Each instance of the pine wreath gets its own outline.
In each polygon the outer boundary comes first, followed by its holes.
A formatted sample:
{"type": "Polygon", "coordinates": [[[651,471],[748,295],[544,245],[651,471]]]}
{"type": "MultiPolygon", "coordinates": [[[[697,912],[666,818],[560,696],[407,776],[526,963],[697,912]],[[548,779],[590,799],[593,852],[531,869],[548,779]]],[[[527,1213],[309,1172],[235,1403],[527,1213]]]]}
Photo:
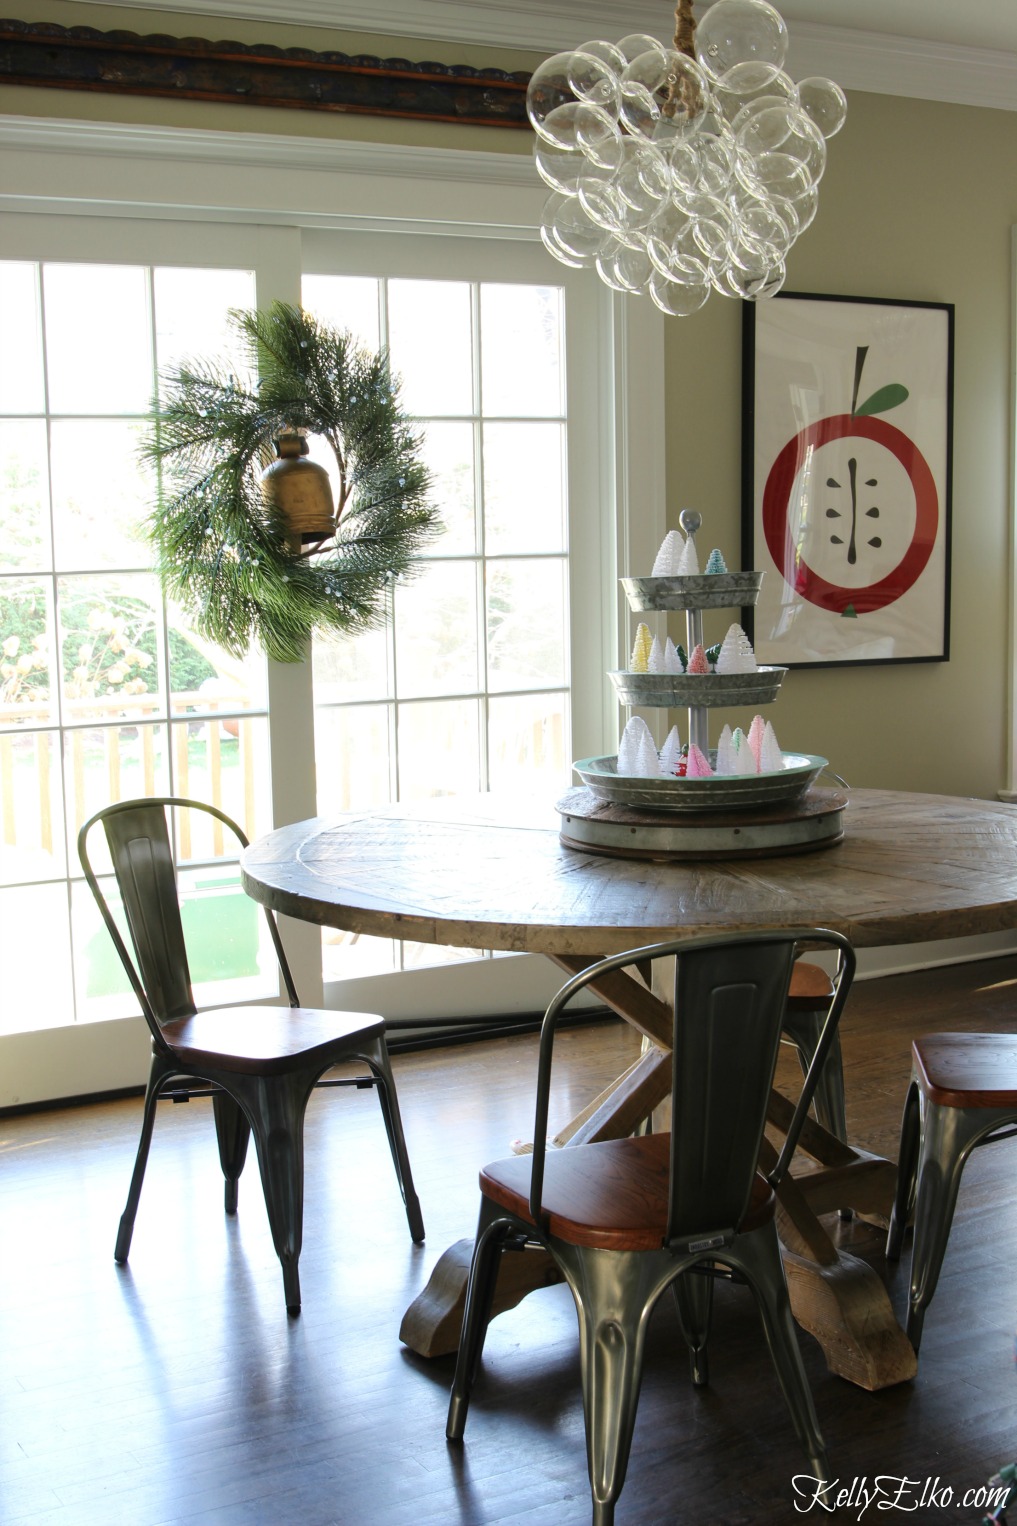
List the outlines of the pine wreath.
{"type": "Polygon", "coordinates": [[[385,614],[385,591],[393,578],[413,573],[415,556],[441,527],[428,498],[429,474],[421,458],[421,438],[401,409],[386,353],[367,352],[348,332],[329,327],[296,307],[276,303],[269,311],[234,311],[229,318],[260,381],[252,390],[219,362],[195,361],[162,375],[162,397],[142,453],[161,468],[158,507],[148,524],[165,593],[184,606],[200,635],[239,657],[257,640],[271,658],[299,661],[314,630],[353,634],[380,624],[385,614]],[[307,553],[263,490],[261,477],[278,436],[293,431],[325,437],[337,459],[335,538],[307,553]]]}

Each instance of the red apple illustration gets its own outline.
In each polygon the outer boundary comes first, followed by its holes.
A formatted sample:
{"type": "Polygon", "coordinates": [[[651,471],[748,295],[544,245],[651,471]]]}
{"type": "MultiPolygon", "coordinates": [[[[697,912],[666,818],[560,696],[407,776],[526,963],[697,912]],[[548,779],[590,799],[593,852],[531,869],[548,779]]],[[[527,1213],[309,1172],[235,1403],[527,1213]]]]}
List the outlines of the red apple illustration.
{"type": "MultiPolygon", "coordinates": [[[[823,609],[850,617],[878,610],[898,599],[915,583],[929,562],[936,540],[939,521],[938,495],[932,471],[918,447],[904,432],[877,416],[906,401],[909,391],[899,383],[884,385],[859,405],[857,399],[868,346],[857,348],[851,412],[826,417],[800,431],[780,450],[770,470],[763,493],[762,524],[769,553],[791,587],[803,598],[823,609]],[[858,565],[860,541],[863,553],[884,547],[878,523],[882,510],[872,499],[880,479],[873,465],[873,447],[890,453],[913,493],[914,529],[898,561],[884,576],[862,587],[836,582],[817,573],[805,560],[792,521],[792,502],[797,506],[794,484],[822,447],[842,440],[849,448],[845,470],[827,478],[825,486],[830,506],[825,508],[829,544],[843,550],[845,569],[858,565]],[[858,469],[864,460],[872,474],[864,478],[858,469]]],[[[810,509],[814,534],[819,504],[810,509]]]]}

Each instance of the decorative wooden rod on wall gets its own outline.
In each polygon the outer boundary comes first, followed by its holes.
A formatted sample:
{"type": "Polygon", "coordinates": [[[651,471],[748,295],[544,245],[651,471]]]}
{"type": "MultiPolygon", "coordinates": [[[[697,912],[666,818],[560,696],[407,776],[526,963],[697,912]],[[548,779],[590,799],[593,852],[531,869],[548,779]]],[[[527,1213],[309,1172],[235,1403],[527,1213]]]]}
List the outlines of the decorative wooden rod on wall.
{"type": "Polygon", "coordinates": [[[441,64],[254,44],[97,30],[88,27],[0,20],[0,83],[267,106],[519,128],[528,128],[525,105],[528,74],[441,64]]]}

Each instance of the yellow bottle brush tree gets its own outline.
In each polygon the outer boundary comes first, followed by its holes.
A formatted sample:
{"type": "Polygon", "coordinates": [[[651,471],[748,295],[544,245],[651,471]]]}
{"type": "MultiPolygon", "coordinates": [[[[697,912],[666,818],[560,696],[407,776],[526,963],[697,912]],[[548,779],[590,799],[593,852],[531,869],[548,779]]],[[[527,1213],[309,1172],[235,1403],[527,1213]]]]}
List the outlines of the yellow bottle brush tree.
{"type": "Polygon", "coordinates": [[[159,500],[148,526],[165,592],[185,609],[199,634],[239,658],[255,643],[279,661],[300,661],[313,631],[356,634],[384,620],[391,581],[414,573],[420,552],[440,529],[418,431],[402,410],[386,353],[367,352],[350,333],[327,326],[298,308],[276,303],[269,311],[236,311],[230,318],[257,384],[248,384],[222,361],[195,360],[162,374],[158,402],[143,453],[159,467],[159,500]],[[307,460],[307,436],[325,440],[335,458],[334,474],[307,460]]]}

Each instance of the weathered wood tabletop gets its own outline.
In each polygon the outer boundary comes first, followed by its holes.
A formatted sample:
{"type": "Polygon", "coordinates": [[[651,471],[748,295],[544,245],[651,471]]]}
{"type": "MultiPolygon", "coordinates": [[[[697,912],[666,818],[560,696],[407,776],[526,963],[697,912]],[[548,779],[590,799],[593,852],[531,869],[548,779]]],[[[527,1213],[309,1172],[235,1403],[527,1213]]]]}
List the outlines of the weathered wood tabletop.
{"type": "MultiPolygon", "coordinates": [[[[284,914],[351,931],[423,942],[542,953],[571,974],[603,955],[689,933],[825,926],[847,935],[858,946],[893,945],[999,931],[1017,926],[1017,807],[977,799],[861,790],[849,798],[843,841],[817,852],[764,859],[674,863],[592,856],[561,844],[557,814],[547,800],[477,796],[432,800],[280,828],[247,849],[242,860],[242,883],[251,896],[284,914]]],[[[819,1218],[848,1207],[882,1221],[890,1209],[896,1172],[893,1164],[835,1138],[810,1120],[800,1143],[817,1168],[786,1179],[779,1193],[778,1223],[795,1317],[820,1341],[830,1369],[865,1388],[878,1389],[914,1376],[916,1362],[881,1281],[870,1265],[837,1249],[819,1218]]],[[[641,1058],[556,1137],[561,1145],[625,1136],[664,1102],[670,1089],[672,1016],[665,1002],[626,969],[590,987],[650,1041],[641,1058]]],[[[400,1336],[423,1356],[455,1349],[472,1240],[462,1240],[445,1252],[403,1321],[400,1336]]],[[[506,1257],[495,1310],[507,1308],[551,1276],[534,1258],[506,1257]]],[[[786,1127],[787,1102],[774,1092],[770,1117],[774,1128],[786,1127]]]]}
{"type": "Polygon", "coordinates": [[[846,811],[844,841],[815,853],[746,861],[673,863],[602,858],[565,847],[558,840],[559,819],[546,799],[476,796],[431,800],[348,816],[338,821],[316,819],[281,828],[251,846],[243,859],[243,883],[250,896],[292,916],[352,931],[442,944],[557,954],[607,954],[680,933],[750,930],[762,926],[823,925],[843,932],[858,946],[888,945],[989,932],[1017,926],[1017,806],[954,797],[865,790],[853,792],[846,811]]]}

